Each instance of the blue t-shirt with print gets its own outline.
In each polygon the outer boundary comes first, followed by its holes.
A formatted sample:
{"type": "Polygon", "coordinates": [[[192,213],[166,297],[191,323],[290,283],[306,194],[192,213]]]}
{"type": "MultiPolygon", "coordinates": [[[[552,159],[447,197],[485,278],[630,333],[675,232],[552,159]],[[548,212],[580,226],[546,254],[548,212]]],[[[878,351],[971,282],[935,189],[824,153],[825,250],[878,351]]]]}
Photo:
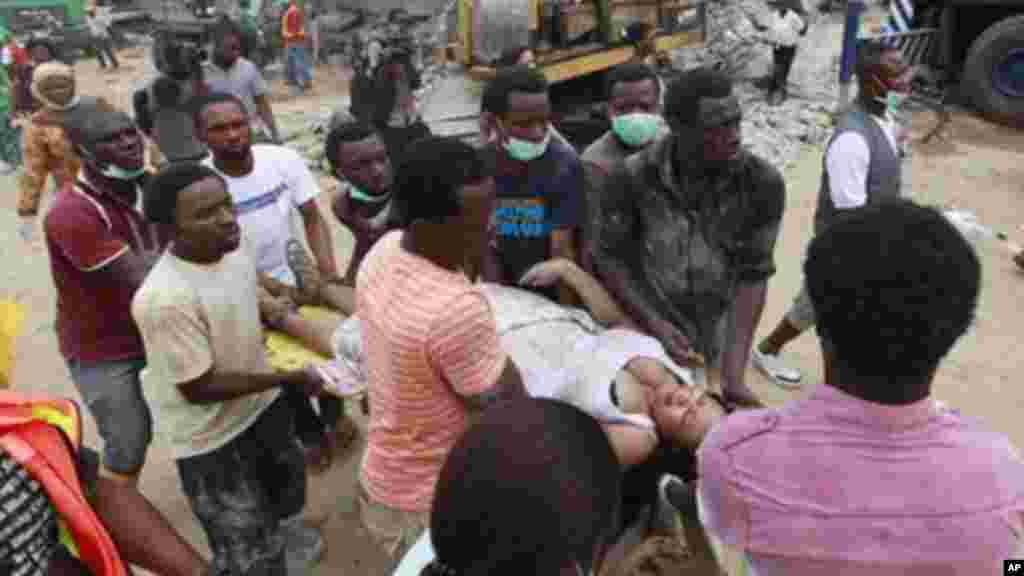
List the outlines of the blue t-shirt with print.
{"type": "MultiPolygon", "coordinates": [[[[551,235],[557,229],[575,230],[580,226],[582,209],[583,175],[582,166],[576,151],[556,138],[552,138],[544,155],[528,164],[525,174],[503,174],[499,171],[495,178],[496,200],[493,218],[497,236],[497,259],[501,273],[500,283],[515,286],[522,275],[534,265],[550,258],[551,235]]],[[[544,295],[554,296],[555,290],[543,290],[544,295]]]]}

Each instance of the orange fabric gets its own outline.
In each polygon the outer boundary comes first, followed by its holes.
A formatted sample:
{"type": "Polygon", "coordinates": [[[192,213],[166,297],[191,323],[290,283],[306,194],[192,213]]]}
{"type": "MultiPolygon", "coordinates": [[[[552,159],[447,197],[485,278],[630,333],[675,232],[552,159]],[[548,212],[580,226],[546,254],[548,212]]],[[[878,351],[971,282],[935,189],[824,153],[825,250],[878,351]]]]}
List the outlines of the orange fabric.
{"type": "Polygon", "coordinates": [[[42,485],[55,509],[73,538],[80,559],[95,576],[127,576],[127,571],[110,536],[86,500],[80,485],[72,453],[59,430],[65,430],[76,451],[81,437],[81,421],[76,404],[66,400],[57,400],[7,391],[0,391],[0,447],[24,467],[32,477],[42,485]],[[55,411],[54,416],[61,424],[51,423],[48,418],[38,416],[40,412],[55,411]]]}
{"type": "Polygon", "coordinates": [[[282,18],[282,36],[286,43],[304,41],[305,37],[304,30],[304,17],[302,11],[298,6],[293,4],[289,6],[282,18]]]}

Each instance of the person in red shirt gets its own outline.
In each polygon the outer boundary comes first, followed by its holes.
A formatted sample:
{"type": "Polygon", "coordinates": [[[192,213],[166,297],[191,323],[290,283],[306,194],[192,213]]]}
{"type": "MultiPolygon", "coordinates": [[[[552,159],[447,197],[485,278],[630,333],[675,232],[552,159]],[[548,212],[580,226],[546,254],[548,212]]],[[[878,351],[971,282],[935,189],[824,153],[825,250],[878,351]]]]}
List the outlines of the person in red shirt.
{"type": "Polygon", "coordinates": [[[286,52],[286,83],[292,87],[293,94],[312,89],[312,79],[306,57],[304,14],[297,0],[289,0],[288,7],[281,20],[282,37],[286,52]]]}
{"type": "Polygon", "coordinates": [[[151,437],[151,416],[140,389],[139,375],[145,364],[144,344],[131,316],[131,300],[164,245],[156,230],[135,208],[139,188],[144,176],[142,137],[130,117],[102,102],[82,103],[64,120],[65,133],[83,163],[76,182],[59,191],[43,223],[57,297],[56,328],[60,347],[73,381],[96,422],[104,444],[101,473],[108,477],[131,483],[136,483],[151,437]]]}

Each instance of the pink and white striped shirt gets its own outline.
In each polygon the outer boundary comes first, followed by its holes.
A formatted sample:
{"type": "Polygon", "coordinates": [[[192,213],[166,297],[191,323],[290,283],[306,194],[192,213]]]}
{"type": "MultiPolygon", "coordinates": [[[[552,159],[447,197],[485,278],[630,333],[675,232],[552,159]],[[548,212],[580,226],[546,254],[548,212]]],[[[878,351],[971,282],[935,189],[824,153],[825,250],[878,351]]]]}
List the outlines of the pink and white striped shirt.
{"type": "Polygon", "coordinates": [[[370,413],[367,448],[361,465],[360,482],[372,500],[393,508],[408,511],[429,511],[437,476],[450,448],[466,428],[467,414],[462,397],[478,395],[493,388],[507,361],[498,338],[494,316],[487,299],[461,274],[455,274],[401,248],[402,232],[396,230],[380,239],[368,253],[356,277],[356,311],[360,319],[362,344],[365,351],[370,413]]]}

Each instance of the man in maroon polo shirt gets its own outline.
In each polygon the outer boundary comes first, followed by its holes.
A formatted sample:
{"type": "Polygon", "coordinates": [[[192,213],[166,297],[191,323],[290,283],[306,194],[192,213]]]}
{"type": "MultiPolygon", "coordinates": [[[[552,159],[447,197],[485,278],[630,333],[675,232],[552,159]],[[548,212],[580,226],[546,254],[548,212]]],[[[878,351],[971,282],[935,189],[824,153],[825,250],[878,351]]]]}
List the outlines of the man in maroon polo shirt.
{"type": "Polygon", "coordinates": [[[104,443],[101,475],[132,483],[136,482],[151,438],[151,417],[140,388],[139,374],[145,364],[143,343],[130,313],[131,300],[163,246],[155,227],[147,222],[135,207],[143,169],[143,142],[130,117],[104,104],[83,104],[65,117],[65,132],[83,163],[75,184],[61,190],[45,218],[44,228],[57,295],[57,331],[61,353],[65,357],[72,379],[94,419],[104,443]]]}

